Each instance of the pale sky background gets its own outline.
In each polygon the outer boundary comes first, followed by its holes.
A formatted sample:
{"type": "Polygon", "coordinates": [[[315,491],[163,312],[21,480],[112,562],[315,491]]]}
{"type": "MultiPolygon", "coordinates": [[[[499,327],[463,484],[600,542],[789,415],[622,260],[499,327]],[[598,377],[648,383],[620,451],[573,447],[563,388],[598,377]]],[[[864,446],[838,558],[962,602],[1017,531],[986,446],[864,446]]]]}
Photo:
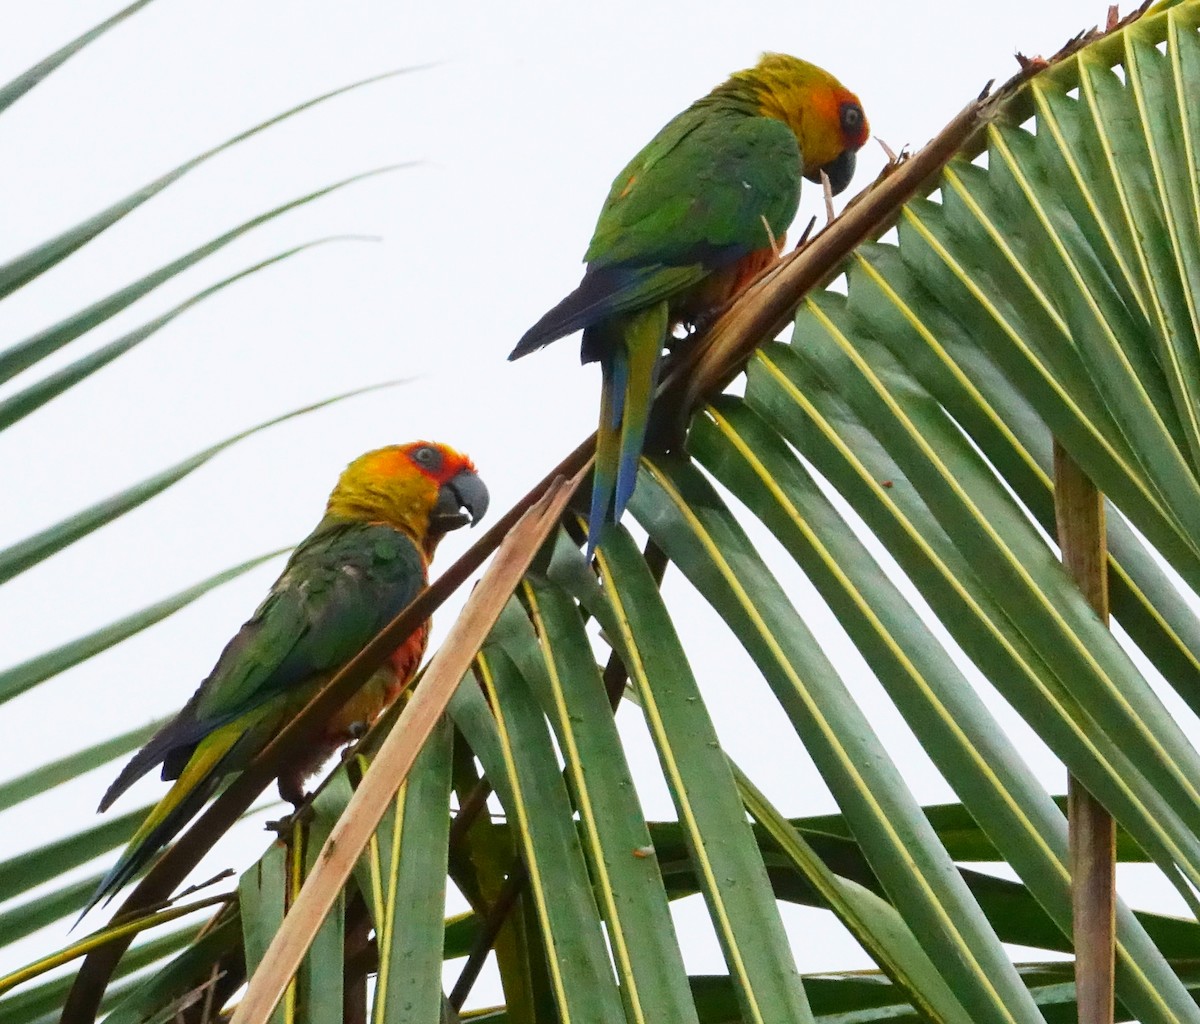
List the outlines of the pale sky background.
{"type": "MultiPolygon", "coordinates": [[[[410,4],[381,0],[160,0],[83,52],[0,118],[0,260],[21,252],[226,137],[313,95],[377,72],[418,63],[436,66],[335,100],[216,158],[0,307],[2,349],[248,218],[312,189],[374,166],[417,159],[421,165],[353,186],[242,238],[0,392],[1,398],[244,266],[306,240],[343,232],[382,236],[382,243],[343,243],[304,254],[222,292],[54,404],[0,435],[0,471],[5,481],[0,546],[13,542],[246,426],[342,390],[408,375],[413,382],[283,425],[238,446],[139,510],[0,588],[1,667],[27,658],[247,558],[300,539],[318,519],[327,493],[347,460],[371,447],[428,436],[470,452],[502,512],[594,426],[598,371],[580,367],[574,338],[514,365],[503,359],[522,332],[579,280],[581,256],[612,175],[674,114],[766,48],[790,52],[824,65],[860,96],[875,133],[894,147],[925,142],[989,80],[1014,73],[1013,50],[1045,54],[1106,15],[1103,2],[1011,0],[1003,4],[860,0],[856,4],[667,2],[410,4]]],[[[277,562],[213,593],[167,622],[1,708],[0,780],[178,708],[279,571],[277,562]]],[[[835,805],[753,667],[705,604],[672,572],[665,589],[690,626],[684,639],[728,751],[789,815],[829,812],[835,805]]],[[[800,574],[786,565],[778,574],[840,666],[923,803],[954,797],[800,574]]],[[[7,80],[121,6],[106,0],[42,0],[8,19],[0,47],[0,80],[7,80]]],[[[0,817],[0,859],[88,824],[115,765],[0,817]]],[[[870,963],[827,913],[783,907],[802,971],[862,967],[870,963]]],[[[621,716],[650,817],[674,816],[643,729],[628,709],[621,716]]],[[[725,971],[698,897],[677,907],[691,971],[725,971]]],[[[1048,788],[1063,791],[1062,769],[1021,722],[992,700],[1048,788]]],[[[266,841],[252,828],[219,847],[209,864],[246,868],[266,841]]],[[[64,942],[58,927],[0,953],[0,973],[64,942]]],[[[1139,905],[1177,906],[1143,870],[1128,873],[1139,905]]],[[[871,141],[839,206],[877,173],[885,157],[871,141]]],[[[126,810],[164,790],[148,779],[117,806],[126,810]]],[[[474,538],[464,531],[442,545],[442,568],[474,538]]],[[[806,186],[799,222],[822,210],[819,190],[806,186]]]]}

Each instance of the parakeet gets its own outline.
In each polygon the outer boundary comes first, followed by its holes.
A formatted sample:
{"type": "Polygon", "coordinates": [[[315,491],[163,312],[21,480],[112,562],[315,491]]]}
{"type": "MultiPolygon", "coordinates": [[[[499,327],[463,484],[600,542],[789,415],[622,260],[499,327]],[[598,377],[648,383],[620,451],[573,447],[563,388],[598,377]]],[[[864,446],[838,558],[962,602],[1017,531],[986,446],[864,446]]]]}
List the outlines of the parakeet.
{"type": "MultiPolygon", "coordinates": [[[[420,441],[371,451],[349,464],[329,497],[324,517],[294,552],[267,597],[222,652],[214,668],[174,719],[159,730],[126,766],[102,798],[99,809],[104,812],[136,780],[161,763],[163,780],[176,780],[132,838],[118,862],[103,879],[84,912],[123,886],[199,811],[224,778],[244,767],[311,697],[425,586],[430,561],[443,534],[484,517],[489,496],[470,459],[445,445],[420,441]]],[[[425,650],[429,625],[424,623],[328,722],[318,740],[279,772],[279,793],[294,804],[301,800],[304,779],[341,746],[375,720],[412,679],[425,650]]]]}
{"type": "Polygon", "coordinates": [[[789,55],[767,52],[753,68],[738,72],[669,122],[615,178],[584,259],[587,268],[579,286],[531,327],[509,356],[512,361],[582,328],[582,362],[600,361],[603,381],[589,525],[589,554],[595,548],[603,524],[619,520],[633,491],[663,349],[676,326],[694,326],[697,319],[722,304],[776,257],[798,208],[802,176],[818,182],[824,170],[835,194],[845,188],[854,173],[856,152],[868,138],[868,123],[858,99],[826,71],[789,55]]]}

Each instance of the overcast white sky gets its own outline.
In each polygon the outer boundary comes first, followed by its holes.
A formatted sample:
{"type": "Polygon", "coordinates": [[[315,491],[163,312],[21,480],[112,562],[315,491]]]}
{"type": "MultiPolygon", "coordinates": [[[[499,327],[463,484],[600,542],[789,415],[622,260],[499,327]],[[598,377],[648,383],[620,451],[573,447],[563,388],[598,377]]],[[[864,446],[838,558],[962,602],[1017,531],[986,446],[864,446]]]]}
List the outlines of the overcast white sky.
{"type": "MultiPolygon", "coordinates": [[[[666,119],[766,48],[788,51],[824,65],[859,94],[876,134],[894,146],[922,143],[987,82],[1015,72],[1013,50],[1044,54],[1106,15],[1099,0],[821,4],[797,2],[398,3],[393,0],[158,0],[54,75],[0,118],[0,260],[21,252],[223,138],[310,96],[375,72],[433,62],[436,66],[334,101],[227,153],[169,190],[61,266],[0,305],[1,349],[264,209],[359,170],[414,159],[420,166],[351,187],[243,238],[15,383],[3,395],[145,320],[224,275],[302,241],[338,233],[381,235],[383,242],[327,245],[239,284],[198,308],[70,394],[0,435],[0,473],[5,481],[0,546],[10,543],[256,421],[352,387],[412,375],[413,383],[275,428],[227,453],[145,507],[0,589],[0,666],[17,662],[248,557],[298,540],[313,526],[338,472],[352,456],[377,445],[431,436],[471,453],[502,511],[593,427],[598,372],[580,368],[574,339],[513,365],[503,359],[522,332],[579,280],[581,256],[611,177],[666,119]]],[[[1,708],[0,779],[179,707],[279,570],[274,564],[218,591],[161,626],[1,708]]],[[[668,595],[688,610],[693,661],[729,751],[789,815],[831,811],[834,804],[749,663],[678,578],[668,578],[668,595]]],[[[800,577],[785,569],[780,575],[830,647],[923,802],[954,798],[800,577]]],[[[108,0],[42,0],[8,19],[0,47],[0,80],[6,80],[121,6],[108,0]]],[[[109,779],[96,774],[0,820],[0,858],[84,825],[109,779]]],[[[866,966],[865,957],[818,911],[784,910],[802,971],[866,966]]],[[[701,905],[679,910],[688,924],[690,968],[721,971],[716,944],[703,938],[701,905]]],[[[1003,716],[1049,787],[1061,792],[1060,769],[1012,714],[1003,716]]],[[[222,847],[214,863],[247,866],[263,842],[257,831],[222,847]]],[[[63,940],[46,931],[1,956],[0,972],[63,940]]],[[[627,711],[622,721],[639,765],[654,774],[652,751],[627,711]]],[[[862,152],[852,194],[877,173],[884,156],[873,142],[862,152]]],[[[646,786],[647,814],[673,815],[662,784],[646,786]]],[[[819,190],[806,188],[799,221],[821,210],[819,190]]],[[[459,533],[441,548],[443,567],[472,538],[459,533]]],[[[119,807],[161,791],[149,780],[119,807]]]]}

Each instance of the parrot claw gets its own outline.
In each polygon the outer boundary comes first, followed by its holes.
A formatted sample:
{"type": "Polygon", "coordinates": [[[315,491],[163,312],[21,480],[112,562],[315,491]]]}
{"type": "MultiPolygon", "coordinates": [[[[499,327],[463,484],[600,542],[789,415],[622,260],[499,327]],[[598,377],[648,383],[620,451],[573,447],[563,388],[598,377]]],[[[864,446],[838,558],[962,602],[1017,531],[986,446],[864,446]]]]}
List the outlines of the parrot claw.
{"type": "Polygon", "coordinates": [[[292,813],[278,819],[271,820],[264,823],[264,829],[275,834],[281,838],[286,839],[290,837],[295,825],[310,822],[313,816],[313,811],[311,805],[305,804],[297,807],[292,813]]]}

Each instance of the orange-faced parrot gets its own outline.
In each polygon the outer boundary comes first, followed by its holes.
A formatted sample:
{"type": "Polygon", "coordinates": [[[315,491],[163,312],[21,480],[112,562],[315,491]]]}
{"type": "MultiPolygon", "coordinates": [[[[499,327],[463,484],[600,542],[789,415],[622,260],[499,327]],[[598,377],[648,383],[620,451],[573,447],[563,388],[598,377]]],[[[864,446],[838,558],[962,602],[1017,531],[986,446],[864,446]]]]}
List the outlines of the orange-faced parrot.
{"type": "Polygon", "coordinates": [[[738,72],[668,123],[615,178],[585,256],[586,270],[580,285],[524,335],[508,358],[515,359],[582,328],[582,361],[601,363],[603,380],[589,529],[589,552],[597,543],[602,525],[619,519],[633,491],[664,345],[677,325],[690,326],[729,298],[775,258],[797,210],[802,176],[818,182],[823,170],[836,194],[848,185],[855,167],[855,154],[868,138],[868,123],[858,99],[823,69],[788,55],[768,53],[752,68],[738,72]]]}
{"type": "MultiPolygon", "coordinates": [[[[470,460],[447,446],[421,441],[372,451],[353,461],[340,477],[318,526],[295,550],[264,602],[224,649],[212,671],[175,718],[158,731],[120,773],[99,804],[103,812],[142,775],[162,764],[162,777],[175,783],[134,834],[118,862],[102,881],[85,910],[115,893],[196,815],[224,778],[244,767],[311,697],[426,586],[429,561],[445,532],[480,520],[488,507],[488,493],[470,460]]],[[[279,788],[284,799],[299,802],[305,777],[375,719],[411,682],[425,650],[429,625],[422,624],[330,720],[314,744],[280,769],[279,788]]]]}

